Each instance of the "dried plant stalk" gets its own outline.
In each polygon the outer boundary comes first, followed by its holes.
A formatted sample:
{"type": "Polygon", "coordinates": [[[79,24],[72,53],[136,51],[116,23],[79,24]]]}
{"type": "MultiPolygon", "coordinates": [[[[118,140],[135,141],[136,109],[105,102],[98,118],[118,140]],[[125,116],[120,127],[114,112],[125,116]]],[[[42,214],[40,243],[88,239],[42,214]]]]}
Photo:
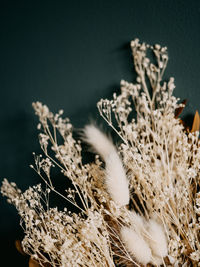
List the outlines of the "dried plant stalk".
{"type": "Polygon", "coordinates": [[[38,127],[40,131],[39,138],[43,156],[35,156],[35,164],[30,166],[39,174],[46,186],[37,185],[28,189],[23,193],[17,187],[15,183],[9,183],[5,178],[1,188],[1,193],[8,198],[9,202],[15,205],[22,219],[21,224],[24,230],[25,236],[22,242],[23,250],[31,256],[31,262],[36,262],[42,266],[142,266],[146,265],[161,266],[200,266],[200,234],[199,230],[200,206],[200,175],[199,116],[196,112],[191,132],[186,131],[179,117],[185,103],[178,104],[179,99],[173,97],[174,83],[174,78],[170,78],[168,82],[163,81],[163,76],[168,60],[167,48],[159,45],[151,46],[141,42],[136,38],[131,44],[137,79],[135,83],[121,82],[121,91],[119,95],[113,93],[113,100],[101,99],[97,105],[99,112],[108,124],[121,139],[121,143],[115,146],[111,140],[99,129],[93,125],[86,126],[82,140],[86,141],[98,155],[93,163],[83,164],[81,146],[81,142],[74,139],[72,133],[72,126],[68,118],[62,118],[63,110],[54,115],[50,112],[47,106],[37,102],[32,104],[40,122],[38,127]],[[62,194],[55,188],[51,173],[52,167],[58,167],[60,171],[72,184],[72,188],[66,188],[66,194],[62,194]],[[49,207],[49,194],[54,191],[66,201],[66,208],[62,211],[49,207]],[[156,64],[152,63],[147,55],[148,51],[152,52],[155,58],[156,64]],[[74,214],[67,209],[68,202],[78,211],[74,214]]]}

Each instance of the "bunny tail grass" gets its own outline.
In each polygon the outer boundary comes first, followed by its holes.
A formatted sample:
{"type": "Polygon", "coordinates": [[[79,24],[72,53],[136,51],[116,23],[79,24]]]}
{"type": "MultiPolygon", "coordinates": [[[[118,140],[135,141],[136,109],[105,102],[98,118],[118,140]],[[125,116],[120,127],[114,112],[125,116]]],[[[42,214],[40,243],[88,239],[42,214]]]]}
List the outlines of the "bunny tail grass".
{"type": "Polygon", "coordinates": [[[158,263],[161,264],[163,263],[163,259],[168,253],[166,236],[165,235],[163,227],[158,223],[155,220],[151,219],[148,223],[147,228],[150,238],[148,241],[150,247],[154,256],[161,261],[158,263]]]}
{"type": "Polygon", "coordinates": [[[129,188],[128,181],[122,162],[112,141],[101,131],[97,127],[93,125],[87,125],[84,129],[84,139],[87,143],[91,145],[95,152],[96,152],[102,157],[105,162],[106,166],[105,175],[106,173],[105,182],[106,186],[111,198],[120,206],[128,205],[130,196],[129,195],[129,188]]]}
{"type": "Polygon", "coordinates": [[[140,263],[145,265],[150,262],[152,257],[151,250],[148,245],[148,244],[142,237],[142,236],[135,232],[134,229],[127,227],[126,228],[125,226],[121,228],[121,237],[124,244],[130,254],[140,263]]]}

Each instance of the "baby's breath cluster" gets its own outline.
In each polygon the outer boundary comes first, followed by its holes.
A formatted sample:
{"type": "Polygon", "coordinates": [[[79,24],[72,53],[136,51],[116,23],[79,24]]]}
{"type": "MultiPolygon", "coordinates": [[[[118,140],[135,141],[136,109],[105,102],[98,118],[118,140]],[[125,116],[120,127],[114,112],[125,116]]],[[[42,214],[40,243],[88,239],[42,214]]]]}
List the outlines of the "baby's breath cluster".
{"type": "Polygon", "coordinates": [[[110,138],[94,125],[88,125],[84,128],[81,140],[76,140],[73,136],[73,128],[68,118],[62,118],[63,110],[54,115],[47,107],[39,102],[33,103],[34,110],[39,119],[38,130],[40,131],[39,140],[43,154],[38,156],[34,154],[35,164],[31,166],[38,174],[44,182],[43,186],[37,185],[28,189],[23,193],[17,187],[15,183],[9,183],[5,178],[1,188],[1,193],[8,198],[9,202],[15,205],[21,217],[21,222],[25,235],[22,244],[24,251],[42,266],[60,266],[64,267],[81,266],[145,266],[150,264],[154,266],[199,266],[200,258],[200,155],[199,132],[188,132],[175,114],[184,104],[178,104],[179,99],[173,97],[174,83],[174,78],[170,78],[168,82],[162,80],[168,60],[167,48],[159,45],[151,46],[135,39],[131,44],[135,69],[137,74],[136,83],[121,81],[121,92],[118,96],[115,92],[111,100],[105,99],[100,100],[97,105],[100,114],[114,131],[121,139],[121,143],[116,147],[110,138]],[[71,187],[66,189],[64,194],[58,191],[54,183],[51,170],[56,166],[64,177],[71,181],[71,187]],[[86,142],[93,150],[97,154],[94,162],[85,164],[82,159],[81,141],[86,142]],[[66,207],[63,211],[50,207],[49,199],[52,192],[56,193],[66,201],[66,207]],[[75,213],[69,210],[69,203],[74,206],[75,213]]]}

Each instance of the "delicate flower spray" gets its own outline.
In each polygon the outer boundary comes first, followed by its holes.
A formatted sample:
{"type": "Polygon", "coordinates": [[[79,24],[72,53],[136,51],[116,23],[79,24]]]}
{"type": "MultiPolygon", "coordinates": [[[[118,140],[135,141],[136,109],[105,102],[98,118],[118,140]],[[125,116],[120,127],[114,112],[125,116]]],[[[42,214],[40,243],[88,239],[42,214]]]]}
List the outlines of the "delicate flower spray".
{"type": "Polygon", "coordinates": [[[156,45],[152,47],[135,39],[131,44],[137,79],[135,84],[121,81],[121,92],[118,96],[115,92],[112,100],[102,100],[97,104],[100,114],[121,139],[121,143],[117,145],[95,125],[88,125],[83,129],[82,141],[87,143],[97,155],[93,163],[83,164],[81,142],[74,139],[72,133],[72,126],[67,118],[62,118],[62,110],[54,115],[47,107],[39,102],[33,103],[33,107],[40,121],[38,128],[41,132],[38,137],[44,156],[35,156],[35,165],[31,167],[37,172],[44,182],[45,186],[39,184],[28,189],[23,193],[17,187],[15,183],[9,183],[5,178],[1,188],[1,193],[8,198],[9,202],[15,205],[21,217],[21,224],[25,233],[22,245],[24,252],[30,255],[30,261],[34,262],[35,266],[60,266],[64,267],[79,266],[167,266],[200,266],[200,172],[199,117],[197,112],[191,131],[186,130],[178,115],[185,104],[178,104],[178,99],[173,96],[174,79],[170,78],[168,82],[163,81],[163,76],[168,60],[167,48],[156,45]],[[65,195],[58,192],[51,177],[51,168],[57,166],[61,172],[72,184],[71,188],[66,188],[65,195]],[[62,211],[49,207],[49,195],[53,190],[66,201],[66,208],[62,211]],[[68,203],[72,203],[77,210],[74,214],[67,209],[68,203]],[[147,56],[150,51],[154,56],[155,65],[147,56]]]}

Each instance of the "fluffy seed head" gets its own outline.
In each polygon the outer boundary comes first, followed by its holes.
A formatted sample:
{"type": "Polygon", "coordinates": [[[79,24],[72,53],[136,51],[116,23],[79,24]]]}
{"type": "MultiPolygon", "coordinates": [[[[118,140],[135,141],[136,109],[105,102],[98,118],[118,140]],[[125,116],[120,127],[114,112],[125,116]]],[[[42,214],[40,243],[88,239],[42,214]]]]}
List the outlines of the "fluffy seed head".
{"type": "Polygon", "coordinates": [[[146,241],[138,234],[131,228],[127,227],[122,227],[121,232],[121,236],[123,243],[124,241],[125,246],[130,254],[140,263],[145,265],[151,261],[151,250],[148,245],[146,241]]]}

